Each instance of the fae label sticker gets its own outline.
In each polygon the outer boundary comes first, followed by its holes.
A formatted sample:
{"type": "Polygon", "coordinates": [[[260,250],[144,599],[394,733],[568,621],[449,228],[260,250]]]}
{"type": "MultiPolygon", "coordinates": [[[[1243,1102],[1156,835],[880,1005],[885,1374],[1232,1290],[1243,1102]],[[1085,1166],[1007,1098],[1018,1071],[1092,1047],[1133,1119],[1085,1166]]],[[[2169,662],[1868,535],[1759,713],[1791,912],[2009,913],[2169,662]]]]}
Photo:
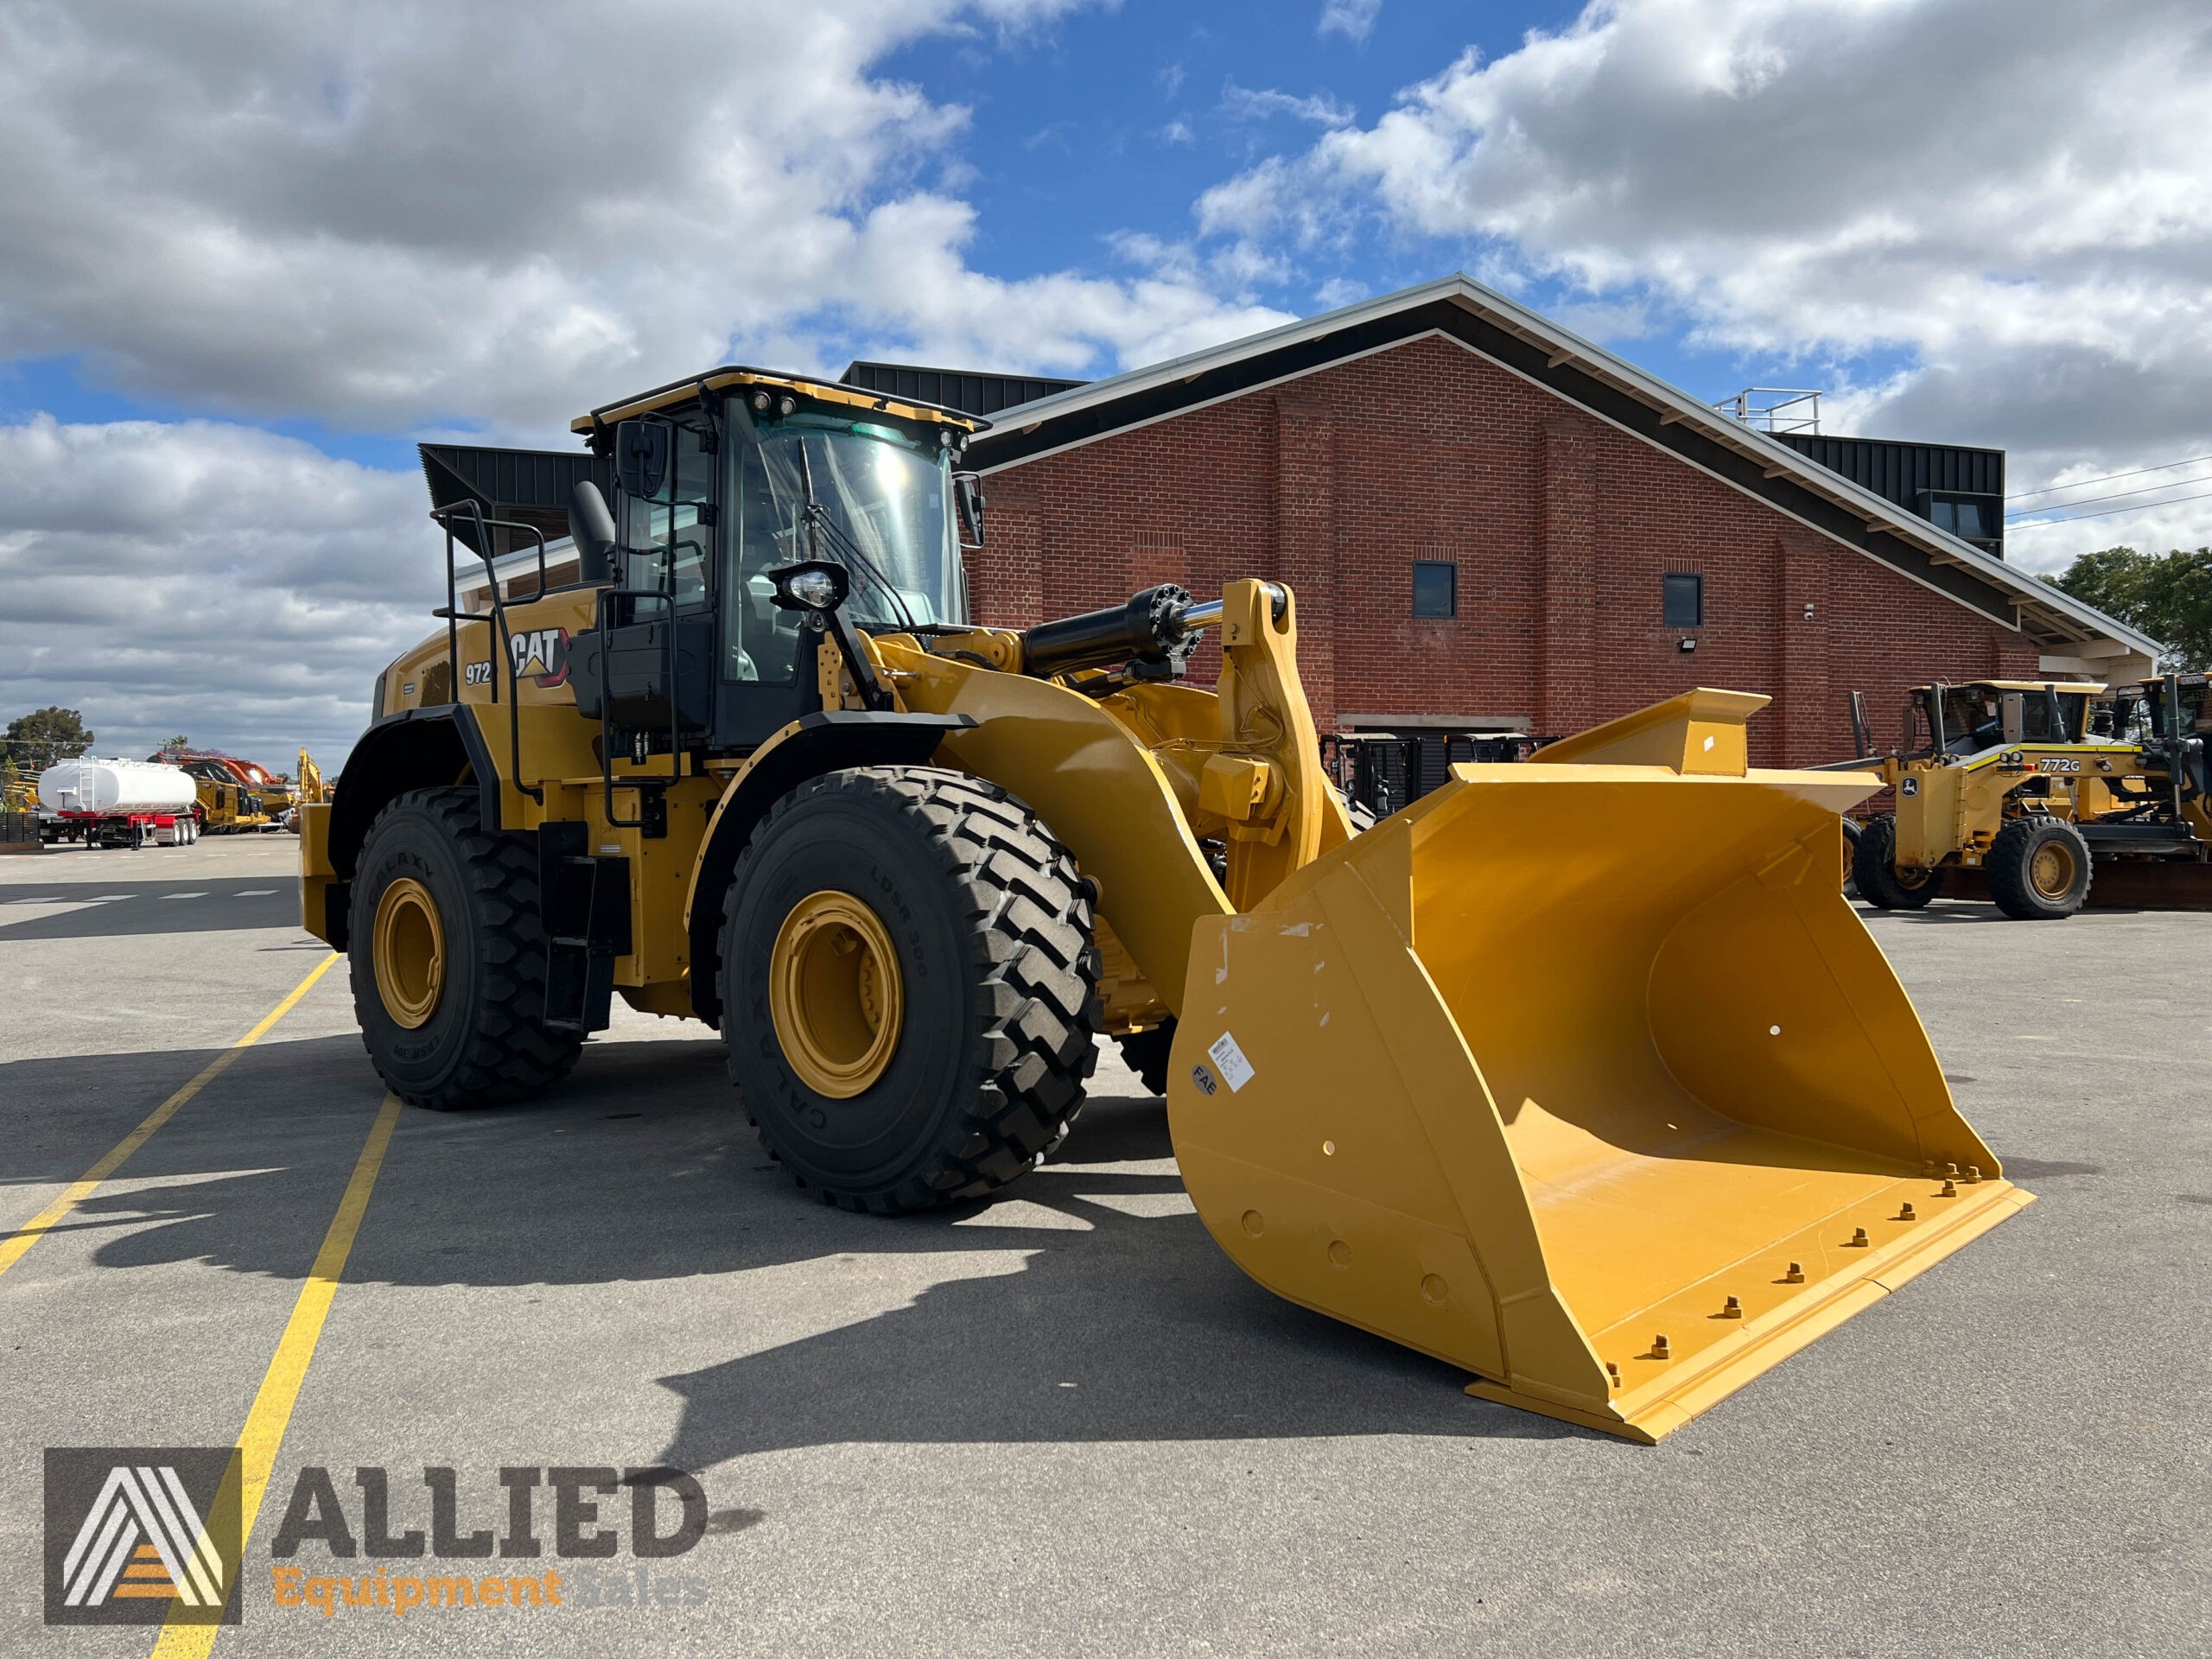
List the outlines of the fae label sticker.
{"type": "Polygon", "coordinates": [[[1225,1033],[1207,1051],[1232,1092],[1239,1091],[1255,1075],[1254,1069],[1232,1034],[1225,1033]]]}

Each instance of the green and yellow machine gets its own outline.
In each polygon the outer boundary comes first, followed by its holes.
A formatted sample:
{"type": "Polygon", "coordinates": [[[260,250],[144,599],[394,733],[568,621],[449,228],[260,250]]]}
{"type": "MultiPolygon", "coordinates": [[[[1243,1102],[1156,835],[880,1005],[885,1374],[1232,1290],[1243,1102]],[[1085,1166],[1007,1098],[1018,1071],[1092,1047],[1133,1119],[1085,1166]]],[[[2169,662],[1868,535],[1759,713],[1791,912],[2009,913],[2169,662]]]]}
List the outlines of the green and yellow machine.
{"type": "Polygon", "coordinates": [[[1871,820],[1859,835],[1852,868],[1859,896],[1884,909],[1919,909],[1946,891],[1988,898],[2014,919],[2058,919],[2081,910],[2099,882],[2129,904],[2191,906],[2207,894],[2205,862],[2212,825],[2204,804],[2202,742],[2178,679],[2147,682],[2114,698],[2102,683],[1992,680],[1916,688],[1909,696],[1901,749],[1873,761],[1895,792],[1895,811],[1871,820]]]}
{"type": "MultiPolygon", "coordinates": [[[[1646,1441],[1683,1422],[2029,1202],[1957,1112],[1911,1003],[1837,886],[1844,810],[1880,786],[1874,774],[1751,770],[1745,727],[1764,697],[1695,690],[1510,764],[1457,766],[1447,785],[1357,834],[1325,774],[1297,667],[1297,597],[1279,582],[1243,579],[1207,597],[1157,586],[1118,606],[1017,631],[969,622],[961,553],[983,533],[980,489],[957,466],[974,417],[796,376],[729,366],[594,412],[576,423],[613,487],[578,485],[570,514],[577,581],[563,587],[508,570],[378,678],[372,719],[327,803],[302,806],[305,923],[348,956],[365,1046],[394,1092],[438,1109],[527,1096],[561,1078],[613,1005],[703,1020],[727,1039],[730,1075],[766,1149],[826,1200],[859,1211],[906,1211],[994,1192],[1042,1161],[1076,1125],[1102,1033],[1166,1050],[1166,1111],[1198,1213],[1232,1259],[1277,1293],[1473,1372],[1473,1393],[1646,1441]],[[1206,633],[1222,646],[1216,685],[1185,684],[1180,671],[1206,633]]],[[[473,547],[497,546],[480,503],[462,504],[473,547]]]]}

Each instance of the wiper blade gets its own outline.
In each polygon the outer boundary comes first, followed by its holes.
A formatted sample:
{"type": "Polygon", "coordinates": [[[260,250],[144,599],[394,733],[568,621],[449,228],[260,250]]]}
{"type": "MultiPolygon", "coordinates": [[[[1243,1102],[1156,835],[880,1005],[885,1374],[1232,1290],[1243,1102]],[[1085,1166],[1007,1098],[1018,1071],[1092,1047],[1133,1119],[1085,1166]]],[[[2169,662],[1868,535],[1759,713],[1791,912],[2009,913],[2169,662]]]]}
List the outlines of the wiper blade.
{"type": "Polygon", "coordinates": [[[817,497],[805,436],[802,434],[797,440],[801,481],[805,495],[804,518],[809,528],[809,555],[817,559],[821,556],[821,533],[826,531],[842,547],[847,564],[863,572],[887,595],[903,622],[910,629],[917,626],[902,594],[846,531],[830,518],[817,497]]]}

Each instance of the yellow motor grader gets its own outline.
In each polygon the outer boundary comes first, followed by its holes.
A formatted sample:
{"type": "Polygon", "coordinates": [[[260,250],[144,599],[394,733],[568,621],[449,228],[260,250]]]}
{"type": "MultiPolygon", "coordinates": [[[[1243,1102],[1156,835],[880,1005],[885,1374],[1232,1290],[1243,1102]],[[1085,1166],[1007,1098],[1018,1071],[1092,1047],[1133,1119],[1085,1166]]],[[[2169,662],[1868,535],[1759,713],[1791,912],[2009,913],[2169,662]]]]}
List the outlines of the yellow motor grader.
{"type": "Polygon", "coordinates": [[[2125,883],[2129,903],[2184,898],[2208,852],[2201,740],[2167,725],[2192,720],[2171,682],[2151,681],[2122,695],[2120,709],[2102,683],[1992,680],[1917,688],[1909,694],[1902,748],[1874,761],[1895,792],[1895,812],[1870,820],[1859,835],[1851,868],[1859,896],[1883,909],[1919,909],[1947,889],[1980,881],[1989,899],[2017,920],[2069,917],[2088,901],[2094,880],[2125,883]]]}
{"type": "MultiPolygon", "coordinates": [[[[1698,1413],[2029,1202],[1957,1112],[1910,1001],[1837,887],[1841,811],[1879,785],[1872,774],[1750,770],[1744,724],[1764,697],[1699,690],[1551,747],[1530,763],[1456,766],[1447,785],[1357,834],[1325,774],[1297,669],[1297,598],[1279,582],[1243,579],[1212,597],[1155,586],[1118,606],[1017,631],[969,623],[960,552],[982,536],[982,497],[957,461],[978,419],[844,386],[733,366],[599,410],[576,423],[608,485],[577,484],[561,555],[518,518],[478,609],[461,606],[451,542],[443,631],[391,664],[330,802],[302,806],[305,924],[347,954],[367,1050],[395,1093],[438,1109],[529,1096],[564,1075],[613,1002],[718,1027],[743,1106],[787,1172],[844,1207],[901,1212],[992,1192],[1045,1159],[1076,1124],[1102,1033],[1165,1046],[1170,1130],[1197,1212],[1236,1262],[1281,1295],[1465,1368],[1478,1395],[1648,1442],[1698,1413]],[[1215,687],[1185,684],[1181,667],[1209,631],[1223,647],[1215,687]]],[[[503,544],[474,500],[442,512],[479,551],[503,544]]]]}

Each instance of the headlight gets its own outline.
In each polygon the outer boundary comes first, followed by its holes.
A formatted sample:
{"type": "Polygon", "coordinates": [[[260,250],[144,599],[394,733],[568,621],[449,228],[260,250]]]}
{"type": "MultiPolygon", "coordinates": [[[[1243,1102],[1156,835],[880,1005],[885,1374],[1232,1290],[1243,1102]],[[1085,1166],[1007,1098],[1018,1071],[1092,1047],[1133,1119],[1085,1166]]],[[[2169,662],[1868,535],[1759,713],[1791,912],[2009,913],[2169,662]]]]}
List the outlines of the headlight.
{"type": "Polygon", "coordinates": [[[779,608],[825,612],[833,610],[843,602],[849,590],[849,575],[842,566],[826,561],[810,561],[766,573],[775,588],[775,603],[779,608]]]}

